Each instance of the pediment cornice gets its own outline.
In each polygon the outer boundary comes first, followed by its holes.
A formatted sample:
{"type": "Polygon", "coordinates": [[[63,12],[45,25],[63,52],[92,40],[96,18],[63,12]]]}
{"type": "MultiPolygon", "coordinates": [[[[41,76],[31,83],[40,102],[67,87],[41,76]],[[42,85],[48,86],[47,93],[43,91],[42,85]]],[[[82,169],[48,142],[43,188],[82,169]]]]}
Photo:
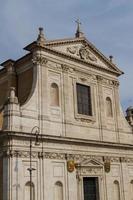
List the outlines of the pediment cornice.
{"type": "Polygon", "coordinates": [[[48,51],[57,55],[79,62],[91,65],[93,67],[95,67],[100,70],[105,70],[118,76],[124,73],[120,70],[119,70],[117,66],[106,57],[90,42],[84,37],[80,37],[82,38],[69,38],[65,39],[53,40],[45,41],[45,42],[44,46],[39,46],[36,41],[35,41],[24,48],[24,49],[32,52],[39,49],[48,51]],[[74,45],[78,45],[77,44],[82,45],[78,50],[78,54],[74,55],[73,51],[74,45]],[[62,47],[65,46],[68,51],[62,51],[62,47]],[[97,63],[97,58],[100,61],[98,62],[97,63]]]}
{"type": "Polygon", "coordinates": [[[46,51],[58,56],[63,57],[61,58],[65,58],[78,63],[79,65],[79,63],[84,64],[87,66],[90,66],[88,67],[96,69],[100,71],[104,71],[112,74],[118,76],[122,74],[122,72],[120,70],[118,71],[115,70],[110,68],[107,68],[103,66],[96,63],[91,62],[81,59],[77,57],[74,57],[63,52],[60,52],[54,49],[47,47],[42,48],[46,51]]]}

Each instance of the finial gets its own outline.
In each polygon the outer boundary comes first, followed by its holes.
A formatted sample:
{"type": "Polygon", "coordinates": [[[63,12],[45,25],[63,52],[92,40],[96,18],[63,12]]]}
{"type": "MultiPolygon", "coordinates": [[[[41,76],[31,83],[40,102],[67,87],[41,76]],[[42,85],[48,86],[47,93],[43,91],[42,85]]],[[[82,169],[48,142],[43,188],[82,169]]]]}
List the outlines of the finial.
{"type": "Polygon", "coordinates": [[[110,62],[113,62],[113,56],[111,55],[108,57],[110,58],[110,62]]]}
{"type": "Polygon", "coordinates": [[[39,32],[37,40],[37,44],[41,46],[44,46],[45,44],[45,39],[43,31],[43,28],[41,27],[39,27],[39,32]]]}
{"type": "Polygon", "coordinates": [[[76,38],[83,37],[84,35],[82,31],[81,30],[81,23],[79,19],[78,18],[75,22],[77,23],[77,29],[75,35],[76,38]]]}

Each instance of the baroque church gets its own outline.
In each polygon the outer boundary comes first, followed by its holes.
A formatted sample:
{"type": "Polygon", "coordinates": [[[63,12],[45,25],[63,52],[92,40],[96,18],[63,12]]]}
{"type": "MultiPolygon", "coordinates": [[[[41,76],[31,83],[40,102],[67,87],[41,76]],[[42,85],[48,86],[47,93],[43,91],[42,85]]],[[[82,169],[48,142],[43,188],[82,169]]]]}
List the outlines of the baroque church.
{"type": "Polygon", "coordinates": [[[133,200],[133,107],[127,108],[127,116],[125,117],[121,108],[119,96],[119,84],[118,77],[124,73],[114,64],[112,55],[108,58],[103,55],[84,35],[80,28],[80,23],[77,23],[76,35],[72,38],[53,40],[46,40],[43,28],[39,28],[39,32],[37,40],[23,48],[28,52],[24,56],[16,60],[9,59],[1,64],[0,77],[0,200],[133,200]]]}

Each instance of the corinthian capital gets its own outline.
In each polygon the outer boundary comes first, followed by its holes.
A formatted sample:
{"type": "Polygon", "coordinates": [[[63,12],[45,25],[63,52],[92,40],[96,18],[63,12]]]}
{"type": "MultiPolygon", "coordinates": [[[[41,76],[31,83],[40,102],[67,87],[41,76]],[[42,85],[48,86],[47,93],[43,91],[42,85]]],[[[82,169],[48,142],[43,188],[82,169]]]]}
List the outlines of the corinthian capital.
{"type": "Polygon", "coordinates": [[[34,55],[33,59],[32,60],[33,64],[41,65],[45,65],[48,61],[46,58],[41,55],[34,55]]]}

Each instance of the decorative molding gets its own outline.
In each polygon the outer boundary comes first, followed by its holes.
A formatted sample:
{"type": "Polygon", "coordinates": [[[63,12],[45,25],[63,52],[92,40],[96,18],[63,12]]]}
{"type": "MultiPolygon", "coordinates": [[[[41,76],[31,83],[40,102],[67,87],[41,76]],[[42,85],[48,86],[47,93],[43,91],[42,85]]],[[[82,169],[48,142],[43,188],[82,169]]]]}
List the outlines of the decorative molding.
{"type": "Polygon", "coordinates": [[[68,65],[62,64],[61,67],[63,72],[66,73],[64,72],[69,72],[73,73],[74,72],[74,68],[69,67],[68,65]]]}
{"type": "Polygon", "coordinates": [[[33,59],[32,60],[33,64],[42,65],[43,65],[47,64],[48,60],[44,57],[41,55],[34,55],[33,59]]]}
{"type": "Polygon", "coordinates": [[[82,117],[82,113],[80,118],[80,115],[79,118],[75,117],[76,121],[84,122],[89,123],[95,123],[96,122],[95,118],[91,116],[89,118],[89,116],[85,118],[82,117]]]}
{"type": "Polygon", "coordinates": [[[49,159],[54,159],[65,160],[66,159],[66,155],[62,153],[46,152],[44,154],[44,158],[49,159]]]}
{"type": "Polygon", "coordinates": [[[83,176],[94,175],[102,175],[102,171],[103,172],[101,167],[97,167],[93,166],[91,167],[85,167],[87,168],[81,167],[79,170],[79,175],[83,176]]]}
{"type": "MultiPolygon", "coordinates": [[[[105,156],[90,155],[82,154],[71,154],[51,152],[34,151],[34,153],[32,150],[31,157],[34,158],[38,158],[53,159],[62,160],[66,160],[68,161],[73,160],[76,165],[76,169],[78,167],[90,167],[95,166],[96,168],[96,164],[95,163],[98,162],[102,164],[104,167],[104,163],[107,161],[109,161],[111,165],[111,163],[119,163],[124,162],[133,164],[133,158],[129,157],[123,157],[105,156]],[[88,163],[90,163],[91,160],[92,162],[92,166],[88,163]],[[94,166],[93,164],[94,163],[94,166]]],[[[4,150],[0,150],[0,157],[12,157],[29,158],[30,156],[30,151],[12,150],[6,150],[2,149],[4,150]]],[[[98,165],[97,166],[98,168],[98,165]]]]}
{"type": "MultiPolygon", "coordinates": [[[[120,163],[120,157],[110,157],[110,159],[111,163],[115,162],[120,163]]],[[[106,157],[105,158],[106,160],[106,157]]]]}
{"type": "Polygon", "coordinates": [[[96,78],[98,83],[102,83],[102,84],[114,86],[118,87],[119,85],[119,81],[117,80],[113,80],[107,79],[99,75],[97,75],[96,78]]]}

